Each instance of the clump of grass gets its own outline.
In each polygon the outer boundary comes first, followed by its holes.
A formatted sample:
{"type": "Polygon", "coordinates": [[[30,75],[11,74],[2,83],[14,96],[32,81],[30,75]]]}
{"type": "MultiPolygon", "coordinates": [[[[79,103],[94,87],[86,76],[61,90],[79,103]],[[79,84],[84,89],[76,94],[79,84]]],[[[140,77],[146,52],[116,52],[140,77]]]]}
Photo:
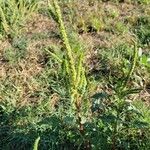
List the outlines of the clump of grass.
{"type": "Polygon", "coordinates": [[[29,17],[32,13],[32,12],[36,10],[38,5],[38,1],[36,0],[29,1],[23,0],[5,0],[0,0],[0,21],[1,19],[0,26],[0,33],[1,35],[5,35],[9,37],[11,37],[17,35],[21,32],[21,30],[20,26],[23,26],[25,22],[29,17]]]}
{"type": "Polygon", "coordinates": [[[25,58],[27,54],[27,46],[28,42],[26,38],[25,37],[21,37],[19,38],[15,38],[13,39],[11,44],[12,44],[10,48],[6,48],[3,53],[3,58],[4,56],[5,61],[7,61],[11,64],[13,65],[19,62],[20,62],[20,60],[25,58]]]}
{"type": "Polygon", "coordinates": [[[149,15],[143,15],[145,16],[141,16],[138,18],[134,27],[135,33],[136,34],[138,38],[140,43],[143,45],[150,45],[150,32],[149,28],[150,30],[150,24],[149,26],[150,22],[149,15]]]}

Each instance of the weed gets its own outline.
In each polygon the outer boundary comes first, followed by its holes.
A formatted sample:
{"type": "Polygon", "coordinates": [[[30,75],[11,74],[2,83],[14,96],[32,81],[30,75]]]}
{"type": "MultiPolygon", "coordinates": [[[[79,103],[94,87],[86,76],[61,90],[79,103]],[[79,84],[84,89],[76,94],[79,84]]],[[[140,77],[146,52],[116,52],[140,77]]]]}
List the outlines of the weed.
{"type": "MultiPolygon", "coordinates": [[[[75,113],[77,117],[77,120],[76,120],[79,125],[79,130],[82,135],[84,131],[83,124],[85,123],[84,118],[84,116],[82,116],[82,110],[80,109],[83,109],[82,106],[84,104],[83,100],[83,96],[84,96],[86,90],[87,82],[85,75],[85,68],[83,67],[83,63],[84,57],[83,59],[83,54],[81,51],[77,51],[76,56],[76,58],[72,55],[76,55],[75,54],[71,48],[69,41],[64,24],[64,23],[62,20],[61,12],[57,1],[53,0],[54,10],[51,9],[51,13],[53,13],[54,19],[57,18],[56,22],[57,21],[59,25],[62,38],[65,47],[66,55],[68,57],[66,57],[61,61],[63,66],[64,77],[66,82],[68,92],[70,96],[71,102],[71,110],[75,110],[75,113]],[[79,59],[78,62],[79,63],[76,63],[76,59],[79,59]]],[[[52,6],[49,7],[52,8],[52,6]]]]}

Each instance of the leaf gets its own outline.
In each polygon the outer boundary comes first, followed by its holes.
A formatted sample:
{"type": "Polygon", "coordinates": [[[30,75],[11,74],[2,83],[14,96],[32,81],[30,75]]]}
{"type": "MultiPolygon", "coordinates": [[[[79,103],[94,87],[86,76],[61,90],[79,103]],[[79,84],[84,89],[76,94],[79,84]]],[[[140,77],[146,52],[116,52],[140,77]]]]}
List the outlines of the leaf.
{"type": "Polygon", "coordinates": [[[127,96],[127,95],[139,93],[142,89],[143,88],[138,88],[134,89],[126,90],[122,92],[122,96],[127,96]]]}
{"type": "Polygon", "coordinates": [[[87,120],[86,117],[81,117],[81,122],[79,123],[84,124],[85,124],[87,120]]]}
{"type": "Polygon", "coordinates": [[[101,93],[97,93],[92,96],[92,98],[97,99],[103,99],[108,97],[108,95],[106,93],[102,92],[101,93]]]}
{"type": "Polygon", "coordinates": [[[142,52],[143,54],[142,48],[139,48],[138,55],[140,58],[142,56],[142,52]]]}
{"type": "Polygon", "coordinates": [[[121,120],[118,118],[117,117],[115,114],[110,114],[108,115],[103,115],[101,119],[106,123],[110,124],[111,123],[115,122],[117,120],[121,120]]]}
{"type": "Polygon", "coordinates": [[[147,59],[148,59],[146,55],[143,55],[141,59],[142,64],[147,65],[147,59]]]}
{"type": "Polygon", "coordinates": [[[40,137],[38,137],[35,141],[33,150],[38,150],[38,146],[40,139],[40,137]]]}
{"type": "Polygon", "coordinates": [[[60,57],[59,59],[59,55],[58,57],[55,53],[51,52],[47,49],[44,50],[47,52],[55,59],[59,62],[62,63],[62,59],[60,57]]]}
{"type": "Polygon", "coordinates": [[[51,16],[54,20],[55,21],[58,23],[58,16],[57,16],[54,8],[50,3],[48,0],[49,12],[51,16]]]}
{"type": "Polygon", "coordinates": [[[0,106],[2,109],[3,110],[7,110],[5,106],[1,105],[0,106]]]}
{"type": "Polygon", "coordinates": [[[149,127],[150,124],[146,122],[137,120],[135,120],[133,124],[133,126],[135,126],[137,128],[144,128],[149,127]]]}
{"type": "Polygon", "coordinates": [[[67,117],[64,117],[64,120],[65,124],[69,125],[73,125],[75,122],[75,121],[74,117],[69,116],[65,116],[67,117]]]}

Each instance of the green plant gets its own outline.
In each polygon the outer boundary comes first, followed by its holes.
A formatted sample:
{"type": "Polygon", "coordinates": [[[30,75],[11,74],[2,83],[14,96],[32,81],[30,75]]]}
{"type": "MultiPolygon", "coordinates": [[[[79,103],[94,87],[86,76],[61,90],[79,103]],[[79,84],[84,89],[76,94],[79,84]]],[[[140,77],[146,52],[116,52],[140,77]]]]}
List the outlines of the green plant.
{"type": "Polygon", "coordinates": [[[122,34],[127,32],[128,30],[127,26],[123,25],[125,24],[121,22],[117,22],[115,25],[115,28],[116,32],[122,33],[122,34]]]}
{"type": "MultiPolygon", "coordinates": [[[[99,127],[104,133],[106,139],[109,138],[106,142],[110,150],[111,149],[132,149],[136,147],[140,149],[145,148],[143,147],[148,147],[148,141],[147,143],[148,138],[147,133],[144,133],[146,129],[149,128],[148,121],[144,120],[143,119],[142,113],[140,113],[140,109],[135,107],[135,106],[132,101],[128,99],[130,94],[131,95],[137,93],[143,89],[132,88],[128,85],[129,81],[131,82],[132,75],[135,69],[138,59],[138,50],[135,42],[134,45],[134,54],[132,60],[132,62],[130,62],[130,67],[125,65],[125,67],[127,70],[125,74],[120,78],[119,79],[115,78],[117,83],[112,85],[112,94],[110,94],[104,91],[100,93],[95,94],[93,97],[95,101],[93,102],[92,109],[95,114],[99,116],[99,127]],[[139,132],[144,132],[143,144],[139,139],[135,137],[138,136],[139,132]],[[139,143],[134,143],[135,138],[137,142],[139,140],[139,143]],[[145,144],[144,140],[146,140],[145,144]]],[[[142,138],[141,134],[139,136],[142,138]]]]}
{"type": "Polygon", "coordinates": [[[17,35],[21,32],[20,29],[21,29],[20,26],[23,26],[26,20],[30,18],[28,17],[33,13],[31,12],[35,11],[38,5],[38,4],[37,0],[31,0],[33,1],[25,0],[10,0],[12,1],[6,0],[0,0],[0,21],[1,19],[0,26],[0,34],[3,35],[7,35],[8,37],[12,36],[17,35]]]}
{"type": "Polygon", "coordinates": [[[150,1],[148,0],[139,0],[137,1],[141,4],[150,4],[150,1]]]}
{"type": "Polygon", "coordinates": [[[129,120],[128,112],[124,111],[127,110],[129,109],[127,108],[131,105],[127,103],[129,102],[126,102],[125,100],[127,95],[131,94],[138,91],[137,89],[137,91],[134,89],[127,89],[127,85],[130,79],[135,68],[136,63],[137,59],[137,48],[135,44],[134,50],[133,61],[130,68],[128,73],[124,80],[122,80],[122,82],[114,89],[116,93],[114,96],[116,102],[114,103],[116,108],[116,116],[115,116],[116,118],[113,126],[114,130],[113,128],[112,144],[112,149],[116,150],[117,140],[117,134],[120,122],[119,120],[123,117],[125,117],[124,120],[125,118],[124,122],[125,120],[126,122],[126,116],[129,120]]]}
{"type": "Polygon", "coordinates": [[[148,15],[143,15],[145,16],[140,16],[137,20],[136,22],[134,31],[137,36],[139,40],[142,45],[149,45],[150,41],[150,30],[149,32],[150,24],[149,26],[150,20],[148,15]]]}
{"type": "MultiPolygon", "coordinates": [[[[84,63],[83,61],[84,59],[83,52],[79,51],[75,55],[75,53],[72,49],[70,44],[69,41],[64,24],[63,20],[62,19],[62,15],[57,0],[53,0],[53,6],[49,4],[50,9],[53,17],[59,25],[60,31],[62,37],[63,43],[65,47],[65,51],[66,57],[61,61],[63,69],[65,81],[67,86],[67,88],[71,102],[71,109],[74,110],[75,110],[75,114],[77,115],[77,121],[79,124],[79,129],[82,134],[83,131],[83,118],[81,113],[82,111],[82,107],[83,103],[84,95],[86,91],[87,82],[85,74],[85,69],[83,63],[84,63]],[[78,63],[76,63],[76,61],[78,58],[78,63]]],[[[57,57],[56,55],[55,59],[57,57]]]]}
{"type": "Polygon", "coordinates": [[[26,38],[22,37],[16,37],[18,38],[14,38],[12,41],[12,46],[10,48],[6,48],[4,51],[3,55],[4,59],[10,63],[11,64],[15,64],[19,62],[20,62],[20,60],[25,58],[27,53],[27,46],[28,42],[26,38]]]}
{"type": "Polygon", "coordinates": [[[139,48],[139,63],[144,66],[149,68],[150,66],[150,58],[148,54],[146,55],[147,54],[143,54],[143,52],[141,48],[139,48]]]}
{"type": "Polygon", "coordinates": [[[92,17],[91,22],[91,27],[92,27],[97,31],[99,32],[100,31],[104,28],[104,24],[103,21],[97,18],[92,17]]]}

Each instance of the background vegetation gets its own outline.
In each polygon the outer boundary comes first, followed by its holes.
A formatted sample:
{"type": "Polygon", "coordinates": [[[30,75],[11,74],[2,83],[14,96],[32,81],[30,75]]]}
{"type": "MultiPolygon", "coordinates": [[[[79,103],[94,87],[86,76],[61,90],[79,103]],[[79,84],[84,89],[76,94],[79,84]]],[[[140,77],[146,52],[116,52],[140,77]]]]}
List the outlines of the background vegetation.
{"type": "Polygon", "coordinates": [[[37,150],[108,150],[150,150],[150,145],[150,50],[150,0],[65,0],[61,1],[55,0],[0,0],[0,101],[0,150],[28,150],[32,149],[37,150]]]}

